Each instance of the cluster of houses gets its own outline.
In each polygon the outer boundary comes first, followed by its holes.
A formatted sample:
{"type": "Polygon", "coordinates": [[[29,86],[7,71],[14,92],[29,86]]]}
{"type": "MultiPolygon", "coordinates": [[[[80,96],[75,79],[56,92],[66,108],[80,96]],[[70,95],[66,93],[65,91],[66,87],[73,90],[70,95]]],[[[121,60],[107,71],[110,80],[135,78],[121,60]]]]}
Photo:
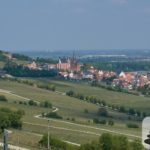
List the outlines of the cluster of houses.
{"type": "Polygon", "coordinates": [[[136,89],[139,87],[144,87],[145,85],[149,85],[150,87],[150,75],[146,72],[123,72],[123,71],[119,74],[115,73],[117,72],[109,71],[99,70],[95,68],[92,65],[88,70],[84,71],[81,71],[81,69],[82,65],[78,63],[78,61],[74,56],[71,58],[59,58],[58,63],[56,64],[49,64],[39,65],[34,62],[34,61],[31,63],[26,65],[25,67],[27,67],[30,69],[37,69],[41,70],[43,69],[45,70],[56,69],[59,71],[59,75],[64,78],[67,79],[79,80],[83,80],[85,79],[93,81],[102,82],[106,79],[110,79],[111,78],[113,79],[111,85],[114,87],[120,87],[120,88],[129,90],[136,89]]]}
{"type": "Polygon", "coordinates": [[[117,87],[115,86],[119,86],[121,88],[129,90],[140,88],[144,87],[146,85],[150,87],[150,77],[149,73],[145,72],[121,72],[116,79],[113,80],[112,86],[117,87]]]}

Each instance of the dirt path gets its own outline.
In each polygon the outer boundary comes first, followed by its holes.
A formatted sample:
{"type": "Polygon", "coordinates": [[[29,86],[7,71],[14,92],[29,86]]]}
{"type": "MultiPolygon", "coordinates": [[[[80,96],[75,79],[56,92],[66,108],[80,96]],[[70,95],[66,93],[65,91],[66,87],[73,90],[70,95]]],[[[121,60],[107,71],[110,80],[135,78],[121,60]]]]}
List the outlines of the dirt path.
{"type": "MultiPolygon", "coordinates": [[[[89,128],[90,129],[94,129],[107,132],[111,133],[118,134],[131,137],[142,139],[140,138],[142,137],[131,134],[121,132],[107,129],[94,127],[86,125],[79,124],[66,121],[59,120],[48,118],[42,118],[41,115],[37,115],[33,117],[36,117],[34,118],[49,120],[53,121],[58,122],[64,123],[77,126],[80,127],[89,128]]],[[[101,135],[94,132],[83,131],[82,133],[92,134],[100,136],[101,135]]],[[[74,130],[67,128],[58,128],[63,130],[68,130],[72,131],[81,132],[81,130],[74,130]]],[[[55,128],[54,126],[53,128],[55,128]]],[[[55,127],[57,128],[59,127],[55,127]]]]}

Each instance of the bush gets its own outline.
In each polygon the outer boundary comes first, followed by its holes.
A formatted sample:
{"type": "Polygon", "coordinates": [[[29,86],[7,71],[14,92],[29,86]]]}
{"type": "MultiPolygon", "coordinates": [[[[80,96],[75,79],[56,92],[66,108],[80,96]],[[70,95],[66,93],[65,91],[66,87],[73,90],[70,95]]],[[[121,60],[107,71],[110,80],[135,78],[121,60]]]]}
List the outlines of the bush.
{"type": "Polygon", "coordinates": [[[35,101],[31,100],[29,100],[28,104],[31,106],[37,106],[37,103],[35,101]]]}
{"type": "MultiPolygon", "coordinates": [[[[51,136],[49,137],[50,141],[49,139],[50,143],[52,149],[55,149],[60,150],[58,149],[62,150],[66,150],[67,146],[68,145],[64,142],[58,139],[54,138],[52,138],[51,136]]],[[[40,143],[43,147],[47,147],[48,143],[47,145],[48,141],[48,136],[46,133],[39,142],[39,145],[40,143]]]]}
{"type": "Polygon", "coordinates": [[[84,109],[85,114],[86,113],[89,113],[88,109],[84,109]]]}
{"type": "Polygon", "coordinates": [[[108,110],[107,112],[106,108],[102,107],[98,109],[98,114],[99,116],[108,117],[108,110]]]}
{"type": "Polygon", "coordinates": [[[0,128],[1,132],[5,127],[6,129],[10,127],[18,129],[21,129],[22,125],[21,118],[23,114],[23,110],[13,111],[7,108],[0,108],[0,128]]]}
{"type": "Polygon", "coordinates": [[[8,101],[6,97],[2,95],[0,95],[0,101],[8,102],[6,101],[8,101]]]}
{"type": "Polygon", "coordinates": [[[128,123],[127,126],[129,128],[138,128],[140,127],[136,124],[132,123],[128,123]]]}
{"type": "Polygon", "coordinates": [[[42,102],[40,104],[41,107],[49,108],[52,108],[52,104],[50,102],[46,101],[42,102]]]}
{"type": "Polygon", "coordinates": [[[106,120],[99,120],[99,124],[106,124],[107,123],[106,120]]]}
{"type": "Polygon", "coordinates": [[[75,118],[70,119],[74,122],[75,122],[75,118]]]}
{"type": "Polygon", "coordinates": [[[93,123],[98,124],[106,124],[107,123],[106,120],[100,120],[96,118],[94,118],[93,121],[93,123]]]}
{"type": "Polygon", "coordinates": [[[50,118],[61,119],[63,118],[55,112],[49,112],[51,113],[47,113],[46,116],[46,117],[50,118]]]}
{"type": "Polygon", "coordinates": [[[108,125],[113,126],[114,125],[114,121],[113,120],[109,120],[108,123],[108,125]]]}
{"type": "Polygon", "coordinates": [[[98,124],[99,123],[99,119],[95,118],[93,119],[93,123],[98,124]]]}

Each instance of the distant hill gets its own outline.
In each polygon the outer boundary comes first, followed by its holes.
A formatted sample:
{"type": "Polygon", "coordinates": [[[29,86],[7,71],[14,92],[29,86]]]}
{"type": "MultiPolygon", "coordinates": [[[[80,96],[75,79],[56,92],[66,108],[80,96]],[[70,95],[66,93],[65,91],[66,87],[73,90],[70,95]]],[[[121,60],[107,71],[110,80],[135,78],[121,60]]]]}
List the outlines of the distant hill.
{"type": "Polygon", "coordinates": [[[32,58],[28,56],[27,56],[24,54],[16,53],[12,53],[1,50],[0,51],[0,69],[2,69],[8,61],[15,63],[19,65],[23,65],[28,63],[34,60],[35,61],[40,64],[49,63],[53,63],[53,64],[57,63],[57,60],[55,60],[51,58],[41,58],[37,57],[36,59],[36,57],[32,58]]]}
{"type": "Polygon", "coordinates": [[[31,58],[22,54],[14,54],[1,50],[0,51],[0,68],[2,69],[7,62],[9,61],[13,62],[17,64],[24,64],[33,59],[31,59],[31,58]]]}

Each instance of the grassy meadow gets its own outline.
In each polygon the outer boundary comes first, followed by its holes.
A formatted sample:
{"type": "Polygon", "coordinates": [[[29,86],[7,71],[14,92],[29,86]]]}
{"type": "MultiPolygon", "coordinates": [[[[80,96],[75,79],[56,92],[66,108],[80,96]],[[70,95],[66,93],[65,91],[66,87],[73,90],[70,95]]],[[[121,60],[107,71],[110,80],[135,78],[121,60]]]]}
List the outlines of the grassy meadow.
{"type": "MultiPolygon", "coordinates": [[[[52,103],[52,105],[59,109],[57,113],[63,117],[63,120],[50,119],[50,131],[51,135],[59,138],[66,141],[74,142],[79,144],[86,143],[99,138],[102,133],[107,132],[115,134],[122,134],[126,136],[131,140],[136,138],[140,139],[141,133],[141,128],[137,129],[130,129],[126,127],[126,123],[128,122],[126,114],[118,113],[113,111],[109,111],[110,114],[115,117],[115,125],[113,126],[93,124],[92,121],[97,115],[98,106],[87,102],[78,100],[74,98],[69,97],[63,94],[64,92],[71,89],[88,95],[92,95],[104,99],[108,102],[113,103],[117,103],[128,106],[132,105],[137,108],[146,109],[148,110],[149,99],[147,98],[130,95],[116,92],[108,91],[103,89],[92,87],[85,85],[77,84],[61,81],[55,81],[44,79],[42,81],[51,83],[56,84],[56,92],[49,91],[35,87],[19,83],[0,79],[0,89],[11,91],[14,95],[10,93],[0,92],[0,95],[5,95],[9,102],[0,102],[0,107],[7,107],[15,110],[17,109],[21,109],[25,110],[25,115],[22,120],[23,122],[23,126],[22,130],[18,130],[10,129],[14,132],[10,136],[10,144],[16,144],[23,147],[28,147],[31,149],[40,149],[38,143],[42,135],[47,132],[48,128],[48,124],[47,120],[37,118],[33,117],[40,114],[43,112],[47,112],[51,111],[50,109],[37,106],[30,106],[17,103],[20,101],[26,101],[25,99],[17,96],[15,94],[24,97],[41,102],[46,100],[52,103]],[[88,113],[83,112],[86,109],[88,109],[88,113]],[[61,93],[57,91],[62,91],[61,93]]],[[[140,126],[140,122],[135,122],[138,123],[140,126]]],[[[106,119],[101,117],[100,119],[106,119]]]]}

